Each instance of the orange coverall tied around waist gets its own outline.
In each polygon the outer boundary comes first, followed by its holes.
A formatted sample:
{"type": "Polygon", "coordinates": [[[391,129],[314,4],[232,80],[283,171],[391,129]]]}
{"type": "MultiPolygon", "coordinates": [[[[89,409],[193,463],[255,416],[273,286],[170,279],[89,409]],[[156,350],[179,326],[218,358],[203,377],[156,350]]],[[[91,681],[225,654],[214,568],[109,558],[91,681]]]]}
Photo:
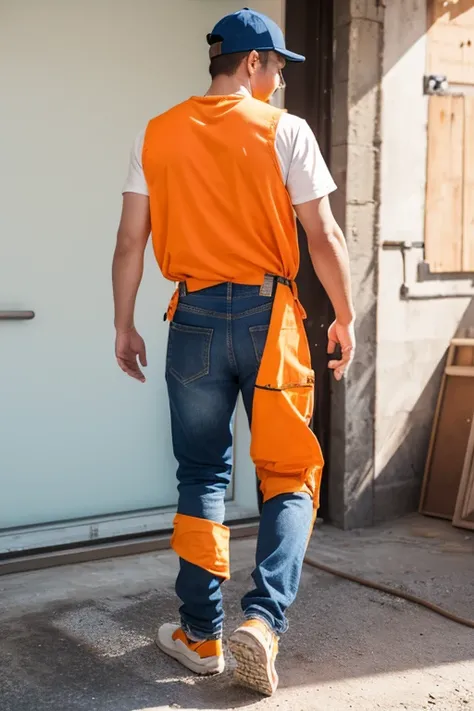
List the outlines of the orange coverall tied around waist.
{"type": "Polygon", "coordinates": [[[276,290],[267,340],[256,381],[251,430],[251,456],[256,466],[264,501],[284,493],[302,492],[311,495],[316,511],[319,505],[319,494],[323,463],[323,458],[317,438],[309,427],[314,407],[314,372],[311,368],[309,348],[303,322],[302,308],[290,289],[279,282],[276,290]]]}
{"type": "MultiPolygon", "coordinates": [[[[282,111],[248,97],[238,95],[229,97],[195,97],[151,121],[146,131],[143,152],[143,167],[149,189],[153,247],[164,277],[185,284],[189,294],[225,283],[262,287],[262,295],[272,276],[281,278],[274,288],[270,324],[255,384],[251,429],[251,455],[256,467],[264,503],[285,494],[309,494],[317,511],[323,462],[320,446],[309,426],[314,406],[314,373],[311,367],[308,342],[303,322],[304,312],[298,299],[294,281],[299,265],[298,245],[293,207],[282,178],[275,151],[275,133],[282,111]]],[[[220,579],[229,578],[229,530],[223,523],[181,513],[178,507],[172,544],[180,558],[220,579]]],[[[172,322],[179,307],[179,293],[177,289],[169,305],[167,317],[172,322]]]]}

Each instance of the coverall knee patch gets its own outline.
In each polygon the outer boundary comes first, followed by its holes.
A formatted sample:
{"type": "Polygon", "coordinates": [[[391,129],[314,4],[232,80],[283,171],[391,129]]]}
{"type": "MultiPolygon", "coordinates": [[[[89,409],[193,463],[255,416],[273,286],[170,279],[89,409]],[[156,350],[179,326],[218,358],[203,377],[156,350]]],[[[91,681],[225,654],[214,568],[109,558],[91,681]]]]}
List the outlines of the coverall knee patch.
{"type": "Polygon", "coordinates": [[[184,560],[204,569],[215,576],[226,579],[230,579],[229,548],[230,530],[226,526],[208,520],[177,513],[174,520],[174,530],[171,542],[171,546],[178,556],[184,560]]]}
{"type": "Polygon", "coordinates": [[[259,479],[264,502],[282,494],[297,493],[305,493],[309,495],[313,501],[313,505],[316,510],[319,508],[320,492],[320,487],[322,475],[322,466],[317,465],[302,470],[300,474],[290,473],[263,468],[257,468],[257,472],[259,479]]]}

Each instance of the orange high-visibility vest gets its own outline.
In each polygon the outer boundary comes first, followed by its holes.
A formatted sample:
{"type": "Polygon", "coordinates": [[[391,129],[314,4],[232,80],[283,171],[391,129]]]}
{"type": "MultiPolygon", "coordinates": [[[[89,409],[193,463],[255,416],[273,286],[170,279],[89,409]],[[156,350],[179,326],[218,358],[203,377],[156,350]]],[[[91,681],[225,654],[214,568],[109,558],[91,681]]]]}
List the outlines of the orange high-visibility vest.
{"type": "MultiPolygon", "coordinates": [[[[299,254],[294,211],[282,177],[275,148],[275,133],[282,111],[250,97],[234,95],[230,96],[194,97],[150,121],[145,134],[142,161],[149,192],[153,248],[163,275],[173,281],[185,281],[190,292],[224,282],[261,286],[266,274],[282,276],[292,281],[292,289],[282,283],[277,286],[268,335],[257,379],[253,405],[251,454],[257,469],[264,501],[283,493],[306,492],[312,496],[317,510],[323,461],[319,444],[309,425],[313,410],[314,380],[307,339],[303,324],[304,312],[298,300],[294,282],[299,266],[299,254]]],[[[228,539],[223,526],[177,514],[172,546],[180,556],[224,578],[228,577],[228,539]]],[[[168,309],[168,318],[173,319],[178,299],[176,292],[168,309]]]]}

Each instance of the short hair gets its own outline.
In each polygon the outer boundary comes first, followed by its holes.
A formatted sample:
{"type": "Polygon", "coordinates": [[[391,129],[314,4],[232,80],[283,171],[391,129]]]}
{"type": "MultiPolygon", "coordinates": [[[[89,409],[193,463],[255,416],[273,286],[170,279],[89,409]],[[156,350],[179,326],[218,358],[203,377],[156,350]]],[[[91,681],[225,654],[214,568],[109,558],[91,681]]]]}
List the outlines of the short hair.
{"type": "MultiPolygon", "coordinates": [[[[242,61],[249,56],[250,51],[219,55],[212,58],[210,62],[209,71],[212,79],[215,79],[218,75],[232,76],[236,73],[242,61]]],[[[263,68],[266,68],[269,60],[269,51],[259,51],[259,57],[263,68]]]]}

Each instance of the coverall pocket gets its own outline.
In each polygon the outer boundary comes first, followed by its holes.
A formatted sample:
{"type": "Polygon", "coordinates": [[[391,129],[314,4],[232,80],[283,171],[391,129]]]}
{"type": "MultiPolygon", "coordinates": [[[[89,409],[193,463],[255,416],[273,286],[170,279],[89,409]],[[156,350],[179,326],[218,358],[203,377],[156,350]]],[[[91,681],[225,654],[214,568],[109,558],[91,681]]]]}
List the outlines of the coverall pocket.
{"type": "Polygon", "coordinates": [[[210,355],[213,332],[213,328],[207,328],[184,325],[171,322],[169,334],[166,369],[167,375],[171,375],[185,386],[209,374],[210,366],[210,355]]]}

